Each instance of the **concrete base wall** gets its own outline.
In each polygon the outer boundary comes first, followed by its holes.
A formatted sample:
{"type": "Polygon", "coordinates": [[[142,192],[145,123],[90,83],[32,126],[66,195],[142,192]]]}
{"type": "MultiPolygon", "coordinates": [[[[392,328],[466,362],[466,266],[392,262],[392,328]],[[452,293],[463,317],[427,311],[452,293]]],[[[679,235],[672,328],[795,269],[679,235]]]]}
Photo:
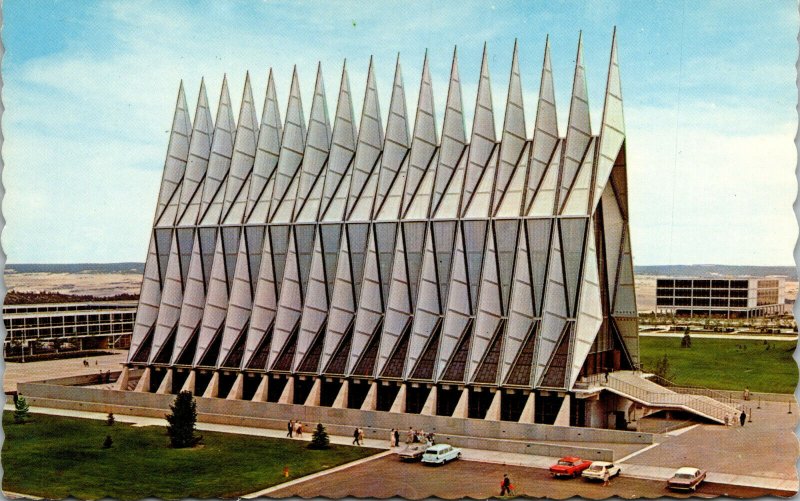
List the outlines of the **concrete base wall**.
{"type": "MultiPolygon", "coordinates": [[[[653,434],[645,433],[495,421],[360,410],[247,401],[196,397],[199,420],[205,422],[278,429],[283,430],[288,419],[299,420],[309,425],[321,422],[334,434],[349,436],[354,426],[361,426],[369,438],[383,439],[391,428],[407,429],[411,427],[435,432],[439,441],[465,447],[557,456],[575,453],[594,460],[613,460],[613,452],[607,449],[592,447],[591,442],[653,444],[653,434]],[[584,447],[538,444],[543,441],[552,442],[566,441],[587,443],[584,447]]],[[[122,391],[38,383],[19,383],[19,390],[33,406],[49,407],[156,417],[163,417],[176,396],[141,392],[122,391]]]]}

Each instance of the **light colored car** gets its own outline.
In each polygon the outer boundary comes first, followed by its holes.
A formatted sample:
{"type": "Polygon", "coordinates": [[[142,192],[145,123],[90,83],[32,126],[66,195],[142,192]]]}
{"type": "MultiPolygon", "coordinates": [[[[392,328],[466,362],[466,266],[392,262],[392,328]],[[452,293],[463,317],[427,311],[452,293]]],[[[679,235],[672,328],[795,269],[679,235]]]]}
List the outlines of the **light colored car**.
{"type": "Polygon", "coordinates": [[[439,444],[428,447],[422,457],[422,462],[430,464],[444,464],[452,460],[460,458],[461,454],[461,450],[446,444],[439,444]]]}
{"type": "Polygon", "coordinates": [[[603,480],[607,470],[610,479],[620,474],[621,470],[619,466],[609,462],[599,461],[594,461],[587,469],[582,472],[582,478],[589,480],[603,480]]]}
{"type": "Polygon", "coordinates": [[[674,490],[680,490],[693,491],[706,479],[706,471],[692,467],[682,467],[677,470],[672,477],[668,480],[667,487],[674,490]]]}
{"type": "Polygon", "coordinates": [[[424,444],[410,444],[398,452],[398,455],[401,461],[406,461],[408,462],[420,460],[422,456],[425,452],[427,448],[424,444]]]}

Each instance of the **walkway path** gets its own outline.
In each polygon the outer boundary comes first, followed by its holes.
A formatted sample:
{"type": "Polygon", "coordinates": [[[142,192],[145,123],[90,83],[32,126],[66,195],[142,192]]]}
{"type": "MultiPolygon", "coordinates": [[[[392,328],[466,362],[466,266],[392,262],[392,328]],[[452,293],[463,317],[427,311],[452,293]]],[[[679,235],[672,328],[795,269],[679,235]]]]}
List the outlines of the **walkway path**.
{"type": "Polygon", "coordinates": [[[97,375],[101,369],[104,373],[108,370],[115,371],[120,370],[127,357],[127,350],[116,352],[112,355],[107,355],[83,358],[74,358],[44,361],[20,363],[5,362],[3,383],[4,391],[16,391],[18,382],[39,381],[56,378],[86,375],[97,375]],[[84,359],[89,362],[88,368],[83,365],[84,359]]]}

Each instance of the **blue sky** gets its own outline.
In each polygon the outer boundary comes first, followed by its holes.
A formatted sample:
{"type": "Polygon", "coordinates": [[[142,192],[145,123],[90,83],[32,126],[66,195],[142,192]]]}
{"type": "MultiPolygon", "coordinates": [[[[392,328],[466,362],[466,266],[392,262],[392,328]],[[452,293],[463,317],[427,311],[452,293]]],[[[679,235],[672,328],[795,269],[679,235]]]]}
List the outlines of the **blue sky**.
{"type": "Polygon", "coordinates": [[[293,64],[297,64],[305,110],[308,114],[317,61],[323,64],[329,111],[333,114],[343,58],[347,58],[351,87],[360,102],[370,55],[374,55],[384,121],[396,56],[400,54],[409,110],[415,107],[423,55],[428,48],[439,124],[442,118],[453,46],[457,44],[465,110],[473,110],[483,41],[488,42],[497,127],[501,126],[513,44],[518,39],[528,130],[533,126],[545,37],[550,35],[560,128],[565,129],[578,33],[583,32],[593,126],[598,131],[612,30],[617,25],[626,119],[633,250],[636,264],[722,264],[790,265],[798,228],[791,208],[796,194],[794,134],[797,128],[795,70],[798,15],[796,2],[467,2],[341,2],[136,2],[7,0],[3,3],[5,56],[3,62],[5,219],[8,223],[1,239],[10,262],[87,262],[144,261],[178,83],[183,79],[192,110],[203,75],[214,107],[224,73],[228,74],[233,104],[238,107],[246,70],[250,70],[256,101],[262,101],[269,67],[275,71],[277,92],[284,111],[293,64]]]}

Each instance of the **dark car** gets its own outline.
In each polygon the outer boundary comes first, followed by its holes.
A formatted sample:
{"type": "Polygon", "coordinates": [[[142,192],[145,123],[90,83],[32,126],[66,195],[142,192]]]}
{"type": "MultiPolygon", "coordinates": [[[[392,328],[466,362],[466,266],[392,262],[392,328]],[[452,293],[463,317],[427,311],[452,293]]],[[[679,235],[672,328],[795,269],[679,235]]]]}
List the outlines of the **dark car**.
{"type": "Polygon", "coordinates": [[[700,483],[704,481],[706,477],[706,471],[691,467],[683,467],[678,469],[668,481],[667,486],[670,489],[677,490],[694,491],[700,483]]]}
{"type": "Polygon", "coordinates": [[[560,459],[557,463],[558,464],[552,465],[549,470],[552,477],[570,477],[574,478],[580,476],[582,472],[588,468],[592,463],[591,461],[585,460],[575,456],[568,456],[560,459]]]}

